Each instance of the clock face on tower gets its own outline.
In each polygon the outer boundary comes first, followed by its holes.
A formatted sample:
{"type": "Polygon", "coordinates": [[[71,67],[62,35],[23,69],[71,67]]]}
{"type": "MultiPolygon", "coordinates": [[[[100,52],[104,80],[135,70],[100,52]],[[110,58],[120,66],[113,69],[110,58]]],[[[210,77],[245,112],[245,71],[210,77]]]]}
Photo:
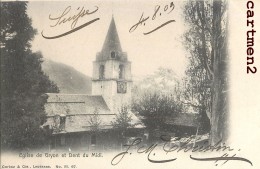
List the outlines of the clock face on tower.
{"type": "Polygon", "coordinates": [[[118,81],[117,84],[117,93],[126,93],[127,91],[127,83],[126,82],[118,81]]]}

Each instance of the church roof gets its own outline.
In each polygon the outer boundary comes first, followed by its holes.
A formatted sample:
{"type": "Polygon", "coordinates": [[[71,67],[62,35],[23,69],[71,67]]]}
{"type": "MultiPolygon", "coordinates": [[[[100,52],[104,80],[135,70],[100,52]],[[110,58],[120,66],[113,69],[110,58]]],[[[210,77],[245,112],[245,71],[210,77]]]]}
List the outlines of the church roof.
{"type": "Polygon", "coordinates": [[[109,28],[106,36],[105,41],[103,45],[103,47],[101,51],[102,53],[106,53],[112,51],[122,52],[122,50],[119,38],[117,31],[116,25],[115,24],[114,17],[112,17],[112,20],[111,20],[109,28]]]}
{"type": "Polygon", "coordinates": [[[61,115],[61,114],[65,115],[86,114],[93,114],[93,113],[97,108],[99,112],[101,114],[111,114],[111,113],[107,105],[102,96],[89,95],[79,94],[68,94],[50,93],[45,94],[48,96],[47,102],[45,105],[45,110],[47,114],[47,116],[61,115]]]}
{"type": "Polygon", "coordinates": [[[102,96],[98,96],[79,94],[69,94],[51,93],[47,93],[47,102],[45,105],[45,110],[47,117],[47,122],[42,126],[48,126],[53,129],[53,134],[64,133],[76,132],[91,131],[91,125],[90,121],[95,115],[95,111],[97,111],[101,122],[100,129],[108,129],[112,128],[111,122],[115,120],[115,114],[111,113],[109,109],[102,96]],[[62,130],[60,128],[60,119],[56,117],[65,117],[65,124],[62,130]]]}

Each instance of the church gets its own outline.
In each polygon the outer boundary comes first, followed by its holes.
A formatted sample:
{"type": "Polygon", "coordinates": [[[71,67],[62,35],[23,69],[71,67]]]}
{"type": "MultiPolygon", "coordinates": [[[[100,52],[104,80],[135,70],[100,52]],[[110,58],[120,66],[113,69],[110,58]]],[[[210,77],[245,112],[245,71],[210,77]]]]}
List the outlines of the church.
{"type": "MultiPolygon", "coordinates": [[[[96,59],[93,63],[92,88],[92,95],[80,94],[47,93],[47,102],[45,105],[45,110],[47,117],[47,121],[43,126],[48,128],[51,133],[51,137],[49,142],[50,149],[58,149],[60,148],[72,150],[78,149],[83,150],[108,150],[113,149],[122,143],[122,134],[113,128],[112,122],[116,121],[116,116],[122,108],[124,106],[129,106],[131,103],[131,91],[132,85],[131,62],[128,60],[127,53],[123,52],[118,35],[114,19],[113,16],[101,51],[96,54],[96,59]],[[94,129],[94,127],[98,122],[98,130],[94,129]]],[[[144,127],[140,120],[131,112],[129,112],[132,118],[131,125],[133,125],[131,136],[141,136],[144,127]]]]}

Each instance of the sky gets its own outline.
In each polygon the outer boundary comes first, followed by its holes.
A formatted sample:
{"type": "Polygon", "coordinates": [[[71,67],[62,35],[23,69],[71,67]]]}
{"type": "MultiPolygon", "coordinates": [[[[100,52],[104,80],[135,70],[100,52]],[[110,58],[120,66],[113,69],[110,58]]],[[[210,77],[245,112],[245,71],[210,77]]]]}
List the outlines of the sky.
{"type": "Polygon", "coordinates": [[[174,2],[174,9],[171,8],[170,1],[108,1],[104,2],[98,1],[65,1],[61,2],[41,1],[29,2],[28,9],[28,14],[32,21],[33,27],[37,29],[38,33],[35,37],[32,43],[32,50],[41,52],[44,58],[69,65],[86,75],[92,76],[92,63],[95,59],[96,53],[100,51],[104,42],[112,16],[114,17],[120,40],[123,51],[128,53],[128,60],[132,62],[132,73],[134,77],[143,77],[152,73],[160,67],[173,69],[176,74],[180,77],[184,75],[185,68],[187,64],[187,60],[185,56],[185,50],[183,46],[181,37],[185,30],[185,25],[182,15],[181,2],[174,2]],[[54,27],[50,27],[57,23],[57,20],[50,20],[49,17],[56,18],[60,16],[70,5],[70,11],[62,18],[66,18],[78,14],[81,9],[92,11],[98,7],[97,11],[90,15],[86,15],[78,19],[75,28],[93,19],[100,18],[99,20],[75,32],[57,39],[46,39],[42,37],[41,32],[46,36],[53,36],[64,33],[71,30],[72,21],[65,22],[54,27]],[[142,14],[149,19],[145,22],[145,26],[139,25],[136,30],[130,33],[129,29],[138,22],[142,14]],[[142,33],[152,30],[170,20],[175,20],[175,22],[170,23],[148,35],[142,33]],[[152,18],[159,4],[160,7],[153,21],[152,18]]]}

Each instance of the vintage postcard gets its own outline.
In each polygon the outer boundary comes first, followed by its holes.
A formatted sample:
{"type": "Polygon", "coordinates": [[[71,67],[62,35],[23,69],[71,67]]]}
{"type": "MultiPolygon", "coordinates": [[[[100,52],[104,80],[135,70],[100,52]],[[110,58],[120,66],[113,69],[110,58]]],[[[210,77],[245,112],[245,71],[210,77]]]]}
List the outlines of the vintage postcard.
{"type": "Polygon", "coordinates": [[[1,169],[35,168],[68,169],[129,169],[133,168],[196,169],[226,168],[231,169],[260,168],[259,155],[260,141],[260,0],[152,0],[148,1],[142,0],[109,0],[61,1],[1,1],[1,37],[0,41],[1,61],[1,169]]]}

